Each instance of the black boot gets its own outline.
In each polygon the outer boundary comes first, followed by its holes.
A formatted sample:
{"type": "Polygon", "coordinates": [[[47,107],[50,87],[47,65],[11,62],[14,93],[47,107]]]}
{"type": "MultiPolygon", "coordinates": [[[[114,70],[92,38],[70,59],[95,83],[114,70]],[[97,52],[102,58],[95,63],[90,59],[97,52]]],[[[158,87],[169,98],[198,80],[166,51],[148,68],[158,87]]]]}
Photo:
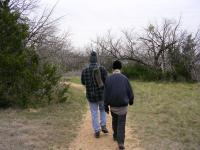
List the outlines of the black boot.
{"type": "Polygon", "coordinates": [[[124,144],[119,144],[118,147],[119,145],[119,150],[124,150],[125,149],[124,144]]]}
{"type": "Polygon", "coordinates": [[[100,136],[100,131],[96,131],[98,132],[95,132],[94,136],[96,137],[94,138],[99,138],[100,136]]]}
{"type": "Polygon", "coordinates": [[[108,128],[107,130],[106,126],[102,126],[101,128],[103,133],[108,133],[108,128]]]}

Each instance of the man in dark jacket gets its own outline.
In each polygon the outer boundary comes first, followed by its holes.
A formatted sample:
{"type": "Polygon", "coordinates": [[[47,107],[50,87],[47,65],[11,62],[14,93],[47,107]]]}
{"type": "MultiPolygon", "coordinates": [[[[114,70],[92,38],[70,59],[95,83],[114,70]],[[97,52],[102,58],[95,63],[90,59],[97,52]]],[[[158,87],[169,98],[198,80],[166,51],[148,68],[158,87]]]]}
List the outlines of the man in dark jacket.
{"type": "Polygon", "coordinates": [[[90,108],[92,119],[92,123],[95,134],[95,137],[98,138],[100,137],[100,130],[105,133],[108,133],[108,131],[106,127],[106,114],[104,109],[103,94],[104,89],[103,82],[104,84],[107,76],[107,72],[105,68],[97,63],[97,56],[96,52],[92,51],[90,57],[90,62],[89,66],[85,68],[82,72],[81,79],[82,84],[85,85],[86,89],[86,96],[88,100],[90,108]],[[99,74],[97,77],[101,78],[100,79],[96,79],[94,76],[94,70],[98,70],[97,73],[99,70],[99,74]],[[102,85],[100,86],[97,85],[99,84],[95,81],[97,80],[102,82],[102,85]],[[99,124],[98,110],[99,108],[100,114],[100,122],[99,124]]]}
{"type": "Polygon", "coordinates": [[[120,71],[122,67],[122,63],[118,60],[115,60],[113,64],[113,74],[109,76],[106,80],[105,84],[104,99],[104,104],[105,110],[108,114],[109,112],[109,107],[107,106],[110,106],[112,118],[113,138],[115,141],[117,140],[119,148],[120,149],[125,149],[124,145],[125,133],[126,116],[127,112],[127,108],[128,104],[131,105],[132,105],[134,101],[134,97],[133,93],[132,88],[127,77],[122,74],[121,73],[120,71]]]}

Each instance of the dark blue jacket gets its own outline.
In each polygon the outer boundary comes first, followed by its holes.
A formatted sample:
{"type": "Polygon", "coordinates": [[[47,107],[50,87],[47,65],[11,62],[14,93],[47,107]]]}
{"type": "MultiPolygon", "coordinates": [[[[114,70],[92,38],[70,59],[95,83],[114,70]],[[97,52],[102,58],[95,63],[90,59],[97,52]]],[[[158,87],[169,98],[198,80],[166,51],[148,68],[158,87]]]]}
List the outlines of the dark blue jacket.
{"type": "Polygon", "coordinates": [[[109,105],[114,107],[118,107],[127,106],[129,104],[133,104],[134,99],[134,95],[132,89],[132,88],[127,77],[120,73],[115,73],[107,77],[105,84],[104,95],[104,105],[107,106],[109,105]]]}

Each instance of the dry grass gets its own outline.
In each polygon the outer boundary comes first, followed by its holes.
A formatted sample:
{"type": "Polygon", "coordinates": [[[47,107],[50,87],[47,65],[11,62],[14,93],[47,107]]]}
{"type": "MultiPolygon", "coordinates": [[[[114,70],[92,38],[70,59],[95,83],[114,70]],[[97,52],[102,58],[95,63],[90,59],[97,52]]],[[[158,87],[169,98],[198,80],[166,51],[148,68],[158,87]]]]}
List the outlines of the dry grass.
{"type": "Polygon", "coordinates": [[[135,96],[135,103],[133,107],[129,110],[129,120],[132,120],[128,123],[131,124],[134,131],[138,135],[141,142],[142,147],[148,150],[200,150],[200,84],[178,83],[166,83],[144,82],[132,82],[134,88],[135,96]]]}
{"type": "Polygon", "coordinates": [[[5,150],[15,149],[16,150],[27,150],[35,149],[33,150],[50,149],[67,149],[70,143],[75,137],[83,115],[86,111],[86,101],[83,97],[83,93],[75,89],[70,88],[69,93],[70,91],[70,96],[66,103],[61,104],[57,104],[51,105],[45,108],[36,109],[18,110],[9,109],[7,110],[0,110],[0,149],[5,150]]]}
{"type": "MultiPolygon", "coordinates": [[[[138,147],[148,150],[199,150],[200,146],[200,84],[178,83],[165,83],[145,82],[133,81],[132,83],[134,88],[135,98],[135,102],[134,106],[129,108],[127,125],[133,129],[132,133],[135,134],[140,141],[138,147]]],[[[76,135],[79,129],[81,120],[83,115],[86,111],[86,103],[85,96],[82,91],[82,89],[74,89],[77,87],[70,88],[70,97],[67,102],[63,104],[51,105],[45,108],[36,109],[18,110],[9,109],[7,110],[0,110],[0,149],[7,150],[13,149],[17,150],[44,149],[68,149],[70,143],[76,135]]],[[[76,77],[71,77],[70,82],[80,83],[80,78],[76,77]]]]}

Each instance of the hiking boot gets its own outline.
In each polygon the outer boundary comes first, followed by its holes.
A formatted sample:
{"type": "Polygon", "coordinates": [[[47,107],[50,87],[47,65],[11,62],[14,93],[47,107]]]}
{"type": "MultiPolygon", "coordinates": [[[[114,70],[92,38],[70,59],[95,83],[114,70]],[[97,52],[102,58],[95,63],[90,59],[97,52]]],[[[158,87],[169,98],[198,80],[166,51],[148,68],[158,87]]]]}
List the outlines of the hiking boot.
{"type": "Polygon", "coordinates": [[[94,136],[96,137],[94,138],[99,138],[100,136],[100,131],[96,131],[98,132],[95,132],[94,136]]]}
{"type": "Polygon", "coordinates": [[[121,150],[125,149],[124,144],[119,144],[118,147],[119,145],[119,150],[121,150]]]}
{"type": "Polygon", "coordinates": [[[101,128],[103,133],[108,133],[108,128],[107,130],[106,126],[102,126],[101,128]]]}

